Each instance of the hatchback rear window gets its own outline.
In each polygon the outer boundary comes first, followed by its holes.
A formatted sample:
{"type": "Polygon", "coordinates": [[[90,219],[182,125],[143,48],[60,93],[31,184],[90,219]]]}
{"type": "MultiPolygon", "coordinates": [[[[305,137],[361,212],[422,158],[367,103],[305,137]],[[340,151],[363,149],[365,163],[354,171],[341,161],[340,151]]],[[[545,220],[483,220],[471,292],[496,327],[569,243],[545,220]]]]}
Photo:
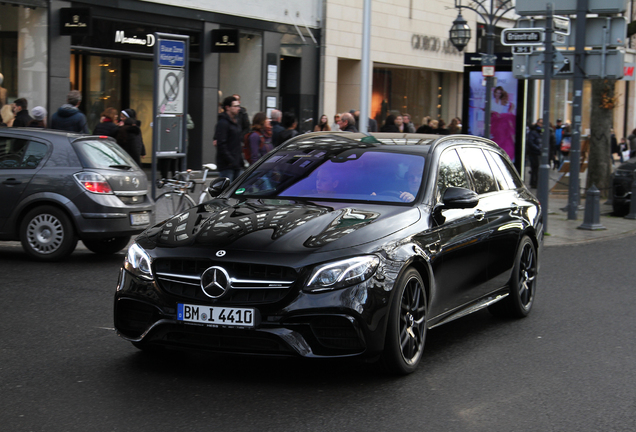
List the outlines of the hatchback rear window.
{"type": "Polygon", "coordinates": [[[121,168],[127,166],[133,168],[137,166],[133,159],[115,142],[111,140],[105,140],[92,139],[76,141],[73,144],[78,153],[84,167],[87,168],[121,168]]]}

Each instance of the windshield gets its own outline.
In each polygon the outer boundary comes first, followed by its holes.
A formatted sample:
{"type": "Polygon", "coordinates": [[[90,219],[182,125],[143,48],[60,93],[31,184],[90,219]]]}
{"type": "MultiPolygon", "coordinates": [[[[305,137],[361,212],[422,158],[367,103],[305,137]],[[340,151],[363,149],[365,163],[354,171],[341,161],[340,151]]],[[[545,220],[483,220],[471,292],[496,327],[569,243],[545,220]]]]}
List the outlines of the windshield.
{"type": "Polygon", "coordinates": [[[73,144],[78,151],[84,167],[91,168],[119,168],[130,167],[134,168],[137,166],[133,159],[114,141],[109,139],[90,139],[86,140],[75,141],[73,144]]]}
{"type": "Polygon", "coordinates": [[[357,200],[379,202],[413,202],[420,189],[424,164],[424,156],[400,153],[362,144],[360,146],[351,145],[346,148],[333,146],[292,147],[277,152],[263,163],[234,189],[234,196],[257,197],[309,198],[315,200],[357,200]]]}

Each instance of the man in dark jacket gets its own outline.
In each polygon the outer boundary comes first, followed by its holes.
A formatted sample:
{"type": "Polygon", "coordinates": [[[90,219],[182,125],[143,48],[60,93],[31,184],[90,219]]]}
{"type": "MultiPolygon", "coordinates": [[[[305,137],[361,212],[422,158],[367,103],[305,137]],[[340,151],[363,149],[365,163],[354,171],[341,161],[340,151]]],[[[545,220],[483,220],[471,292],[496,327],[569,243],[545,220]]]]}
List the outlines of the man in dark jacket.
{"type": "Polygon", "coordinates": [[[88,134],[89,132],[86,116],[79,111],[78,107],[81,103],[82,97],[80,92],[76,90],[71,90],[67,96],[67,103],[63,105],[52,115],[50,128],[54,129],[88,134]]]}
{"type": "Polygon", "coordinates": [[[249,118],[249,114],[247,113],[246,108],[240,105],[241,102],[239,94],[232,95],[236,99],[240,106],[239,111],[236,117],[236,122],[238,125],[240,130],[241,142],[246,134],[251,133],[251,123],[249,118]]]}
{"type": "Polygon", "coordinates": [[[354,116],[350,113],[345,113],[341,116],[340,125],[339,123],[340,129],[341,131],[358,132],[357,128],[355,126],[355,121],[354,116]]]}
{"type": "Polygon", "coordinates": [[[237,118],[240,111],[240,102],[233,96],[229,96],[224,99],[223,103],[224,111],[218,115],[217,123],[214,137],[217,143],[217,153],[216,162],[220,177],[226,177],[233,181],[242,173],[244,167],[240,126],[237,123],[237,118]]]}
{"type": "Polygon", "coordinates": [[[278,137],[281,132],[285,130],[285,127],[281,124],[282,114],[281,110],[272,110],[271,115],[272,137],[272,143],[276,146],[278,141],[278,137]]]}
{"type": "Polygon", "coordinates": [[[531,170],[530,183],[530,188],[537,188],[540,158],[542,149],[542,132],[543,134],[542,126],[543,124],[542,119],[538,119],[536,123],[530,127],[526,141],[526,150],[530,163],[531,170]]]}
{"type": "Polygon", "coordinates": [[[294,112],[288,112],[283,114],[282,121],[282,125],[285,129],[279,133],[275,141],[273,141],[274,146],[276,147],[282,144],[288,140],[298,135],[297,126],[297,121],[294,112]]]}
{"type": "Polygon", "coordinates": [[[30,123],[34,120],[29,114],[27,108],[28,104],[26,98],[20,98],[15,100],[14,104],[15,104],[14,112],[15,114],[15,119],[13,123],[13,127],[28,127],[30,123]]]}

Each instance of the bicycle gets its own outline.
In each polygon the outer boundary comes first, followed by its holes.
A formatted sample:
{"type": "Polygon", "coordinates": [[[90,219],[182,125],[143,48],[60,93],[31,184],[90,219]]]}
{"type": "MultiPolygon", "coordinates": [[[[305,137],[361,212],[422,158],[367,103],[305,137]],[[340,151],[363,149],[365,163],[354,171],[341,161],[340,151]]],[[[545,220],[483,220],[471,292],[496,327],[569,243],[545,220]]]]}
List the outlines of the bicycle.
{"type": "Polygon", "coordinates": [[[165,220],[211,198],[207,190],[206,184],[208,172],[216,169],[216,165],[212,164],[206,164],[203,171],[199,171],[187,170],[183,172],[175,172],[175,179],[169,179],[163,178],[157,182],[157,188],[161,189],[165,187],[169,189],[156,198],[155,203],[155,223],[165,220]],[[203,185],[197,203],[188,193],[194,193],[198,184],[203,185]],[[202,173],[202,177],[200,180],[192,177],[202,173]]]}

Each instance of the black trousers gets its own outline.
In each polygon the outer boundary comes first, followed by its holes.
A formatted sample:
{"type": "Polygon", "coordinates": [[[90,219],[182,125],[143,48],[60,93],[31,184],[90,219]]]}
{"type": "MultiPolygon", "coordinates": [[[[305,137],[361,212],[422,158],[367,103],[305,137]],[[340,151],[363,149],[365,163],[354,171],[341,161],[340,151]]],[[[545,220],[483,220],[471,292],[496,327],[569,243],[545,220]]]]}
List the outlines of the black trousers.
{"type": "Polygon", "coordinates": [[[530,179],[530,188],[537,188],[538,176],[539,173],[540,155],[533,154],[529,154],[528,156],[530,163],[531,170],[530,179]]]}

